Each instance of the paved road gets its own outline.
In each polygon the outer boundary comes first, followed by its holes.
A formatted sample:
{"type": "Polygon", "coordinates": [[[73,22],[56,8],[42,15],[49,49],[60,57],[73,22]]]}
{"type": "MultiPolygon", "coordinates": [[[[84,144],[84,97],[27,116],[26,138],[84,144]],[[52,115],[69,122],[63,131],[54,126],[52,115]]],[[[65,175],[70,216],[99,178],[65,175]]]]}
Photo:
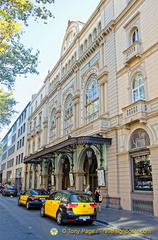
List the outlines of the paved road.
{"type": "Polygon", "coordinates": [[[40,213],[39,209],[26,210],[26,208],[22,206],[18,206],[17,203],[18,198],[10,197],[4,197],[0,195],[0,239],[5,240],[42,240],[46,239],[47,240],[51,240],[55,239],[60,240],[66,239],[73,240],[79,239],[86,240],[90,239],[95,240],[99,238],[101,240],[112,240],[116,239],[120,240],[127,239],[132,240],[136,240],[145,239],[133,234],[128,234],[110,233],[110,231],[116,231],[103,223],[95,222],[91,225],[83,224],[85,225],[73,224],[63,225],[61,226],[57,225],[56,221],[48,217],[44,218],[40,217],[40,213]],[[52,228],[56,228],[58,232],[57,235],[51,235],[50,231],[52,228]]]}

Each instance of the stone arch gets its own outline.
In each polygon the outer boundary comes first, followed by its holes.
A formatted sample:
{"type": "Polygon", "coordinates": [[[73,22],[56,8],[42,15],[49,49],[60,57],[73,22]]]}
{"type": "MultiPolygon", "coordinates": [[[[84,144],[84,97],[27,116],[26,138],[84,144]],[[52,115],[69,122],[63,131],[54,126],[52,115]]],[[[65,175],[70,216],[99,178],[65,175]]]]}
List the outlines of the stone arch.
{"type": "Polygon", "coordinates": [[[130,149],[130,142],[132,134],[139,129],[141,129],[145,131],[148,135],[150,140],[150,145],[153,145],[154,142],[152,133],[150,129],[145,126],[141,125],[137,126],[135,126],[135,127],[131,129],[133,130],[130,130],[126,137],[125,141],[126,143],[125,148],[128,152],[130,149]]]}
{"type": "MultiPolygon", "coordinates": [[[[76,170],[80,172],[84,171],[83,170],[84,161],[86,156],[86,151],[87,153],[88,145],[85,149],[84,147],[79,154],[77,162],[76,166],[77,164],[77,168],[76,170]]],[[[98,167],[99,165],[99,160],[101,157],[101,156],[98,150],[95,146],[91,145],[93,146],[90,146],[93,150],[96,156],[97,162],[98,167]]]]}
{"type": "MultiPolygon", "coordinates": [[[[62,174],[62,164],[61,160],[62,154],[59,154],[57,158],[56,159],[56,166],[55,173],[62,174]]],[[[69,161],[70,166],[72,162],[72,160],[68,154],[65,154],[65,157],[66,155],[69,161]]]]}

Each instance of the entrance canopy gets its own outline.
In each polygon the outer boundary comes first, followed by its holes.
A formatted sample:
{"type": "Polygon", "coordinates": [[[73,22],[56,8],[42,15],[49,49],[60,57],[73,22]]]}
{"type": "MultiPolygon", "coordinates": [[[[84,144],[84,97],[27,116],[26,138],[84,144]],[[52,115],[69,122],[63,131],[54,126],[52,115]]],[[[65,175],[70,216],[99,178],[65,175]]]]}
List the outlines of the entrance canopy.
{"type": "Polygon", "coordinates": [[[33,154],[31,154],[27,157],[24,158],[24,162],[25,164],[29,163],[33,163],[37,164],[41,162],[44,159],[50,158],[55,154],[60,154],[71,153],[76,149],[77,145],[83,146],[89,145],[87,146],[96,145],[111,145],[111,138],[104,138],[98,135],[97,136],[93,135],[95,136],[89,136],[73,137],[69,136],[67,140],[66,140],[47,148],[45,147],[44,146],[43,150],[37,152],[33,154]]]}

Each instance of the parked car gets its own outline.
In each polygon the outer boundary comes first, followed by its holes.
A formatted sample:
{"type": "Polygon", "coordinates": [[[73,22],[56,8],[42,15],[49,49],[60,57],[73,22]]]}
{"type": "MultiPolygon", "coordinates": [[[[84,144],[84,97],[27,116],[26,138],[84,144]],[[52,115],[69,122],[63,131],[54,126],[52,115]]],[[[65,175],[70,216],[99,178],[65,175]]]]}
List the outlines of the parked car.
{"type": "Polygon", "coordinates": [[[26,209],[30,209],[32,207],[40,207],[42,202],[46,200],[45,199],[49,197],[49,193],[46,191],[42,189],[29,189],[25,191],[19,196],[18,203],[19,206],[24,205],[26,206],[26,209]]]}
{"type": "Polygon", "coordinates": [[[93,200],[92,196],[84,192],[75,191],[59,190],[51,194],[46,201],[42,204],[40,213],[43,218],[46,215],[56,219],[57,223],[60,225],[67,222],[86,222],[92,224],[95,219],[96,221],[96,205],[93,200]]]}
{"type": "Polygon", "coordinates": [[[17,188],[15,186],[7,185],[2,189],[2,195],[5,196],[12,196],[16,197],[18,192],[17,188]]]}

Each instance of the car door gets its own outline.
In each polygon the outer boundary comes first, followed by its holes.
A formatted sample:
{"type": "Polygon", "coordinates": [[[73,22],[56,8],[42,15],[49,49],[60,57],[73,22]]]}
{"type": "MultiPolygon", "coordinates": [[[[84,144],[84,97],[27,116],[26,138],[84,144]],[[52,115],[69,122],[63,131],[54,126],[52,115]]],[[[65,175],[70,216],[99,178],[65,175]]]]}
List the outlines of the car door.
{"type": "Polygon", "coordinates": [[[61,200],[62,194],[61,192],[57,192],[52,194],[51,194],[49,198],[46,200],[45,205],[45,214],[46,214],[52,217],[56,218],[56,213],[59,207],[60,202],[61,200]]]}
{"type": "Polygon", "coordinates": [[[50,216],[54,215],[53,214],[53,203],[55,196],[56,193],[52,193],[54,194],[51,194],[47,200],[46,200],[44,205],[45,209],[45,214],[49,215],[50,216]]]}
{"type": "Polygon", "coordinates": [[[20,196],[20,203],[24,204],[25,203],[24,199],[25,200],[26,191],[21,195],[20,196]]]}
{"type": "Polygon", "coordinates": [[[23,197],[23,204],[26,205],[26,203],[28,199],[28,198],[31,194],[31,190],[27,190],[25,193],[25,195],[23,197]]]}

